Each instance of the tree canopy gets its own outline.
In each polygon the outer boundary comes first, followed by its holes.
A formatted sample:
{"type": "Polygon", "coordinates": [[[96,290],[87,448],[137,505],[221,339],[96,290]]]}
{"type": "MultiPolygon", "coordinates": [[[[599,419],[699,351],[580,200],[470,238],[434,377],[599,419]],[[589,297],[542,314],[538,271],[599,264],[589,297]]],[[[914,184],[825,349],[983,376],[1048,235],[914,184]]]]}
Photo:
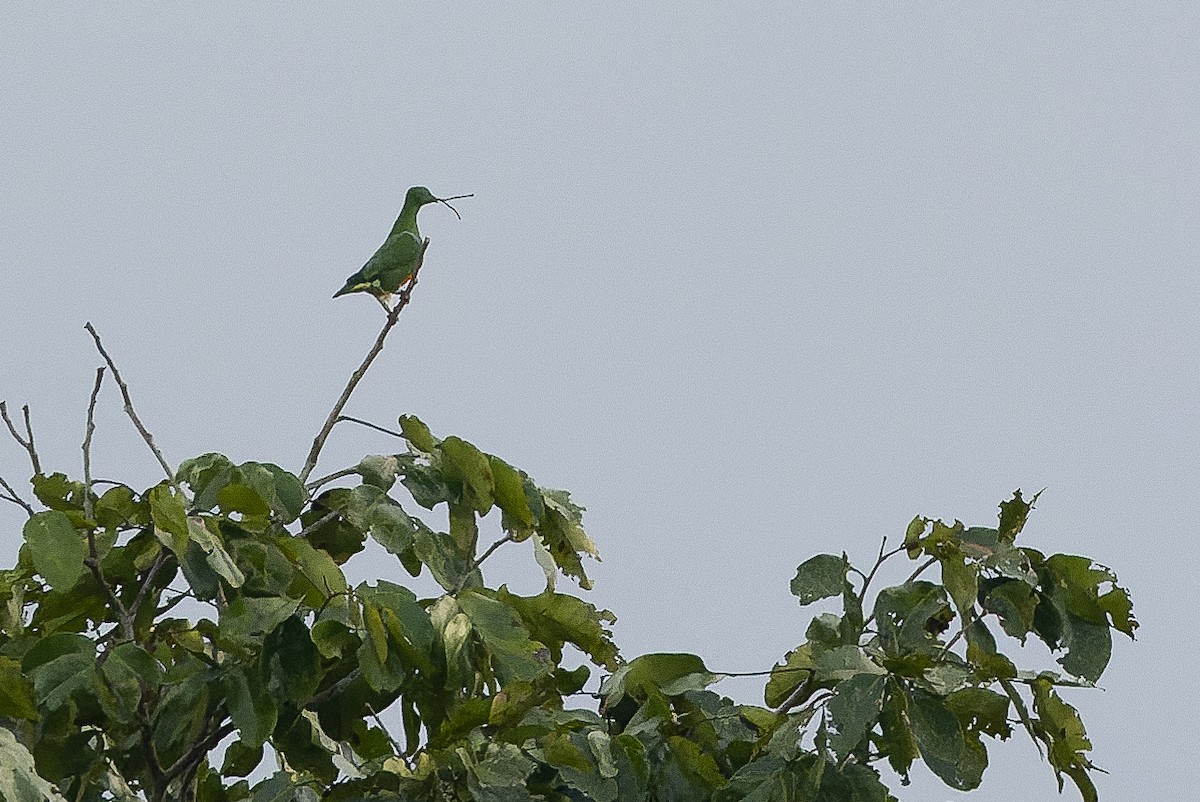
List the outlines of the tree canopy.
{"type": "Polygon", "coordinates": [[[833,604],[838,611],[817,613],[776,665],[763,668],[763,703],[741,704],[714,691],[723,677],[695,654],[663,653],[626,657],[613,640],[614,614],[560,588],[564,580],[588,590],[587,562],[599,553],[583,526],[583,509],[568,492],[539,485],[527,472],[457,436],[437,436],[414,415],[399,415],[394,428],[370,423],[389,447],[324,476],[311,475],[345,405],[409,303],[427,241],[369,351],[316,436],[305,464],[294,473],[270,462],[234,462],[214,452],[170,466],[135,411],[131,392],[92,326],[87,327],[103,360],[88,406],[81,477],[42,469],[28,407],[19,421],[0,405],[8,431],[30,460],[32,497],[1,478],[0,497],[25,508],[24,542],[16,565],[0,573],[0,800],[195,800],[202,802],[313,800],[633,801],[864,802],[894,799],[877,767],[886,763],[905,782],[917,760],[955,790],[976,789],[988,764],[987,744],[1021,731],[1034,740],[1062,786],[1069,778],[1084,800],[1096,800],[1085,725],[1059,689],[1094,686],[1110,661],[1113,629],[1132,638],[1137,626],[1129,595],[1111,570],[1082,555],[1051,554],[1017,543],[1036,500],[1017,491],[1001,503],[994,526],[970,526],[918,516],[867,564],[854,564],[846,553],[812,555],[799,564],[790,588],[800,605],[833,604]],[[117,382],[128,417],[163,468],[164,480],[146,489],[92,477],[89,447],[98,395],[107,374],[117,382]],[[484,578],[485,563],[499,548],[527,541],[547,581],[544,592],[525,597],[484,578]],[[427,574],[442,590],[428,599],[391,580],[349,584],[343,566],[363,555],[368,540],[379,544],[412,578],[427,574]],[[1059,664],[1054,672],[1021,666],[1020,651],[1031,635],[1051,649],[1059,664]],[[881,566],[906,559],[913,565],[906,581],[878,588],[881,566]],[[498,516],[500,539],[481,544],[481,520],[498,516]],[[445,532],[426,521],[447,519],[445,532]]]}

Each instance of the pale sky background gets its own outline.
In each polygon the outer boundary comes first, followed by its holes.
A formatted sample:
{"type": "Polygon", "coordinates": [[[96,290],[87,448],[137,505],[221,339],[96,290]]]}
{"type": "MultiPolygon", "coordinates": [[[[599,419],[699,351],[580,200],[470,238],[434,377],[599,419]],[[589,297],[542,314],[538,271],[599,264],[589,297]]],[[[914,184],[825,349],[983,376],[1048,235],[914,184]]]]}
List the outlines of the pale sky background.
{"type": "MultiPolygon", "coordinates": [[[[1093,736],[1101,799],[1179,795],[1194,789],[1194,630],[1198,457],[1200,96],[1200,11],[1180,4],[736,4],[611,4],[576,11],[561,4],[204,4],[7,4],[0,17],[0,398],[30,405],[45,466],[79,475],[84,413],[97,359],[82,325],[92,320],[130,383],[140,413],[172,463],[211,450],[299,469],[314,433],[383,321],[370,297],[329,298],[382,241],[410,184],[476,198],[422,212],[422,231],[433,240],[413,305],[346,412],[390,426],[400,412],[419,415],[440,435],[457,434],[527,470],[540,484],[571,489],[603,554],[590,600],[615,612],[622,653],[696,651],[717,671],[764,670],[801,641],[810,615],[787,591],[797,564],[816,552],[846,550],[865,564],[917,514],[994,526],[997,504],[1015,489],[1046,490],[1020,541],[1044,551],[1086,554],[1118,571],[1143,625],[1136,643],[1119,640],[1101,691],[1070,692],[1093,736]]],[[[1055,797],[1054,775],[1021,732],[989,747],[992,765],[972,800],[1055,797]]],[[[108,384],[100,402],[94,472],[147,486],[161,477],[108,384]]],[[[397,447],[390,439],[347,425],[331,438],[318,474],[397,447]]],[[[488,580],[536,593],[540,577],[523,546],[488,563],[488,580]]],[[[901,800],[962,799],[919,765],[901,800]]],[[[24,513],[0,506],[0,559],[14,561],[24,513]]],[[[0,475],[27,489],[25,455],[6,438],[0,446],[0,475]]],[[[759,680],[716,686],[741,701],[761,703],[759,680]]],[[[371,560],[364,570],[395,579],[402,570],[371,560]]]]}

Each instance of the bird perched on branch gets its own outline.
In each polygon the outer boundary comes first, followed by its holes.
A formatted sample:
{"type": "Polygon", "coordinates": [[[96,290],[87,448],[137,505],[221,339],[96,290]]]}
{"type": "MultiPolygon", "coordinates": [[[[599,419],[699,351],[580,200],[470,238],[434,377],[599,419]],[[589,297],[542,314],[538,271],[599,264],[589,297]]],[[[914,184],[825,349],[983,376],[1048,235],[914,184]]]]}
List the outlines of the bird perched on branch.
{"type": "Polygon", "coordinates": [[[449,207],[461,219],[457,211],[447,201],[472,196],[464,195],[441,198],[435,197],[425,186],[414,186],[407,191],[402,209],[390,233],[385,241],[363,267],[348,278],[344,286],[332,296],[336,297],[355,292],[365,292],[374,296],[387,310],[391,311],[390,300],[392,294],[396,292],[411,279],[422,252],[423,246],[417,224],[417,214],[421,207],[430,203],[441,203],[449,207]]]}

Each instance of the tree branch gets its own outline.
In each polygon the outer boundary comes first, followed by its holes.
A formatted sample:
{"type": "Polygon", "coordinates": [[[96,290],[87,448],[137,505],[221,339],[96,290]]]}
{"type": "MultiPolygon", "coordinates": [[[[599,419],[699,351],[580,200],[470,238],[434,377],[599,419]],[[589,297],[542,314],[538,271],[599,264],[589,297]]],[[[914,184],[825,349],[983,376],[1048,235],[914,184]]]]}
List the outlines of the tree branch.
{"type": "Polygon", "coordinates": [[[83,459],[84,487],[84,516],[89,520],[94,517],[94,504],[92,496],[92,482],[90,449],[92,437],[95,429],[94,418],[94,412],[98,396],[103,380],[105,368],[102,366],[97,368],[95,382],[88,404],[86,418],[86,434],[82,445],[83,459]]]}
{"type": "Polygon", "coordinates": [[[511,534],[506,534],[501,538],[494,542],[484,553],[474,560],[462,576],[452,592],[452,594],[457,594],[463,590],[469,577],[474,572],[479,569],[480,565],[489,557],[501,546],[508,542],[512,542],[513,538],[511,534]]]}
{"type": "Polygon", "coordinates": [[[305,485],[306,489],[311,492],[331,481],[347,476],[357,474],[359,469],[355,467],[341,469],[332,473],[312,481],[305,485]]]}
{"type": "Polygon", "coordinates": [[[20,506],[25,509],[31,518],[35,513],[33,507],[22,499],[4,478],[0,475],[0,485],[6,492],[6,494],[0,494],[0,498],[11,502],[20,506]]]}
{"type": "Polygon", "coordinates": [[[27,451],[35,475],[42,475],[42,470],[39,457],[36,450],[31,425],[29,404],[23,405],[22,409],[27,439],[23,439],[10,419],[6,402],[0,400],[0,415],[12,436],[21,447],[27,451]]]}
{"type": "Polygon", "coordinates": [[[299,480],[304,484],[315,467],[327,438],[340,417],[342,411],[354,390],[362,379],[372,363],[381,351],[388,334],[398,321],[399,315],[410,301],[412,292],[417,282],[418,273],[423,263],[424,254],[430,242],[427,237],[422,244],[411,276],[408,282],[400,291],[396,305],[392,308],[374,344],[359,367],[351,376],[346,386],[330,412],[324,424],[314,440],[303,467],[298,476],[299,480]]]}
{"type": "Polygon", "coordinates": [[[353,417],[344,415],[340,415],[337,422],[345,421],[355,423],[392,436],[403,439],[405,437],[402,433],[379,426],[368,421],[353,417]]]}
{"type": "Polygon", "coordinates": [[[155,445],[153,437],[139,418],[133,406],[132,400],[127,386],[114,362],[105,349],[98,334],[89,321],[84,326],[94,340],[96,348],[107,364],[119,386],[124,402],[124,410],[131,420],[166,474],[169,481],[177,491],[181,491],[173,470],[165,459],[160,449],[155,445]]]}
{"type": "Polygon", "coordinates": [[[311,697],[304,705],[304,709],[312,710],[340,693],[362,675],[362,671],[361,667],[352,670],[346,675],[327,688],[311,697]]]}

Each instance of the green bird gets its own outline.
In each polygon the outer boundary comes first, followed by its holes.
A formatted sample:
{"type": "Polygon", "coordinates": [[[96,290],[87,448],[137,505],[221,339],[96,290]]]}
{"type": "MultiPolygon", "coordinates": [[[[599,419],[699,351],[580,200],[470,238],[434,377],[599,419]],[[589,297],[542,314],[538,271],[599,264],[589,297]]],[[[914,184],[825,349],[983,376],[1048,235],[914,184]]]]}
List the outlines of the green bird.
{"type": "Polygon", "coordinates": [[[364,292],[371,294],[390,312],[390,299],[412,276],[422,251],[422,242],[417,224],[417,214],[421,207],[430,203],[444,203],[461,219],[457,211],[447,201],[472,196],[468,194],[446,198],[435,197],[425,186],[414,186],[407,191],[402,209],[386,240],[360,270],[351,275],[340,290],[334,294],[335,298],[349,293],[364,292]]]}

